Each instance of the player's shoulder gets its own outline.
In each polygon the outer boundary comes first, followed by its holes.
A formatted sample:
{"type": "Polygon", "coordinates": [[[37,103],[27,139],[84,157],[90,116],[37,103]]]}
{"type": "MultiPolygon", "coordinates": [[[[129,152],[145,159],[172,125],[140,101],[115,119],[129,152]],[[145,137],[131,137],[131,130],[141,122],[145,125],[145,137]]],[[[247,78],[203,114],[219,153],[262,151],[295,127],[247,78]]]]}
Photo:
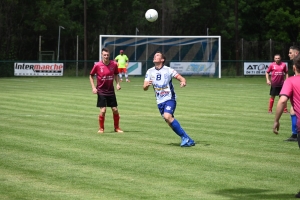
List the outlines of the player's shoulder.
{"type": "Polygon", "coordinates": [[[269,66],[272,66],[276,64],[276,62],[272,62],[272,64],[271,62],[269,66]]]}
{"type": "Polygon", "coordinates": [[[117,67],[117,62],[114,60],[110,60],[110,65],[116,65],[117,67]]]}
{"type": "Polygon", "coordinates": [[[284,84],[286,84],[299,85],[300,83],[300,76],[292,76],[288,78],[284,81],[284,84]]]}
{"type": "Polygon", "coordinates": [[[174,70],[170,67],[165,65],[161,68],[161,70],[166,71],[174,70]]]}
{"type": "Polygon", "coordinates": [[[299,76],[295,75],[293,76],[291,76],[286,79],[286,80],[293,81],[300,81],[300,76],[298,75],[299,76]]]}
{"type": "Polygon", "coordinates": [[[176,70],[170,67],[165,65],[163,68],[165,70],[172,73],[175,72],[176,72],[176,70]]]}
{"type": "Polygon", "coordinates": [[[100,61],[96,62],[95,62],[94,66],[101,66],[99,65],[104,64],[100,61]]]}
{"type": "Polygon", "coordinates": [[[268,69],[268,70],[272,70],[274,66],[275,62],[273,62],[269,64],[268,69]]]}
{"type": "Polygon", "coordinates": [[[155,67],[155,66],[152,67],[147,70],[150,71],[156,70],[155,67]]]}

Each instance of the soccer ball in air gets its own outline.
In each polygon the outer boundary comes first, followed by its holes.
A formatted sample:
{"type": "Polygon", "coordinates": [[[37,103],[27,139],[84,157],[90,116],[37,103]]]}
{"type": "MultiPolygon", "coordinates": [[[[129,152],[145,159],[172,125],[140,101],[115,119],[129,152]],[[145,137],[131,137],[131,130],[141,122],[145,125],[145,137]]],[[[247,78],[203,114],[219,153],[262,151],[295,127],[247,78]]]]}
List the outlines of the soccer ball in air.
{"type": "Polygon", "coordinates": [[[157,20],[158,16],[158,12],[154,9],[151,9],[147,10],[145,14],[145,18],[150,22],[153,22],[157,20]]]}

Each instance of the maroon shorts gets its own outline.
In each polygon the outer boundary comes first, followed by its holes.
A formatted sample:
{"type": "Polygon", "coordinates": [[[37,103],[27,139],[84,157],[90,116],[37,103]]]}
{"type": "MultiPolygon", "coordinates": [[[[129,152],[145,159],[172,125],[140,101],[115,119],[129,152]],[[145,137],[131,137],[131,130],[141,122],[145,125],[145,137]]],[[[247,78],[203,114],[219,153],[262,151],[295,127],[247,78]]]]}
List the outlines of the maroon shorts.
{"type": "Polygon", "coordinates": [[[282,88],[282,86],[276,87],[271,86],[270,91],[270,96],[278,96],[279,95],[282,88]]]}
{"type": "Polygon", "coordinates": [[[116,98],[116,96],[114,95],[107,96],[101,95],[98,94],[97,105],[97,107],[116,107],[118,106],[116,98]]]}

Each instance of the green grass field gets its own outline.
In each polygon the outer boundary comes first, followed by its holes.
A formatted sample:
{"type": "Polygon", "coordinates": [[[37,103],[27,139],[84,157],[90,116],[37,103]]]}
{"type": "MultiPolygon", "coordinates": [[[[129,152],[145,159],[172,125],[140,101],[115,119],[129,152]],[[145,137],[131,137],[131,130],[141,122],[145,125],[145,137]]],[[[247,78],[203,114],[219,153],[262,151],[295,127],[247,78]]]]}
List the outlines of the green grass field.
{"type": "Polygon", "coordinates": [[[167,125],[158,112],[152,89],[146,92],[142,90],[143,77],[131,77],[132,83],[121,83],[122,89],[116,92],[121,116],[120,122],[123,134],[113,132],[112,110],[108,109],[105,124],[105,134],[97,135],[99,110],[96,106],[96,95],[92,94],[88,78],[42,77],[24,78],[0,78],[0,199],[41,199],[45,200],[106,199],[110,200],[137,199],[171,199],[206,199],[210,200],[227,199],[239,200],[276,199],[294,199],[294,195],[300,188],[299,155],[300,151],[296,142],[284,142],[291,134],[289,114],[282,114],[280,135],[272,134],[274,115],[268,114],[269,88],[266,84],[264,77],[252,78],[227,78],[217,79],[198,77],[187,77],[187,87],[180,89],[178,81],[174,80],[178,101],[175,117],[186,131],[197,143],[195,147],[187,148],[180,148],[180,139],[167,125]]]}

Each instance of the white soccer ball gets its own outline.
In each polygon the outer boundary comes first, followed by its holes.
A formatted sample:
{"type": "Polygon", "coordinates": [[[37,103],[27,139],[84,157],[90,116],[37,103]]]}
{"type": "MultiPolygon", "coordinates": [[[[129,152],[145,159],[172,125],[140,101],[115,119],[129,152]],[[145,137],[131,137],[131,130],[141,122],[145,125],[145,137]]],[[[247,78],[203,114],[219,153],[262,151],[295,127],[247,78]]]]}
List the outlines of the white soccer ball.
{"type": "Polygon", "coordinates": [[[147,10],[145,14],[145,18],[150,22],[153,22],[157,20],[158,16],[158,12],[154,9],[151,9],[147,10]]]}

